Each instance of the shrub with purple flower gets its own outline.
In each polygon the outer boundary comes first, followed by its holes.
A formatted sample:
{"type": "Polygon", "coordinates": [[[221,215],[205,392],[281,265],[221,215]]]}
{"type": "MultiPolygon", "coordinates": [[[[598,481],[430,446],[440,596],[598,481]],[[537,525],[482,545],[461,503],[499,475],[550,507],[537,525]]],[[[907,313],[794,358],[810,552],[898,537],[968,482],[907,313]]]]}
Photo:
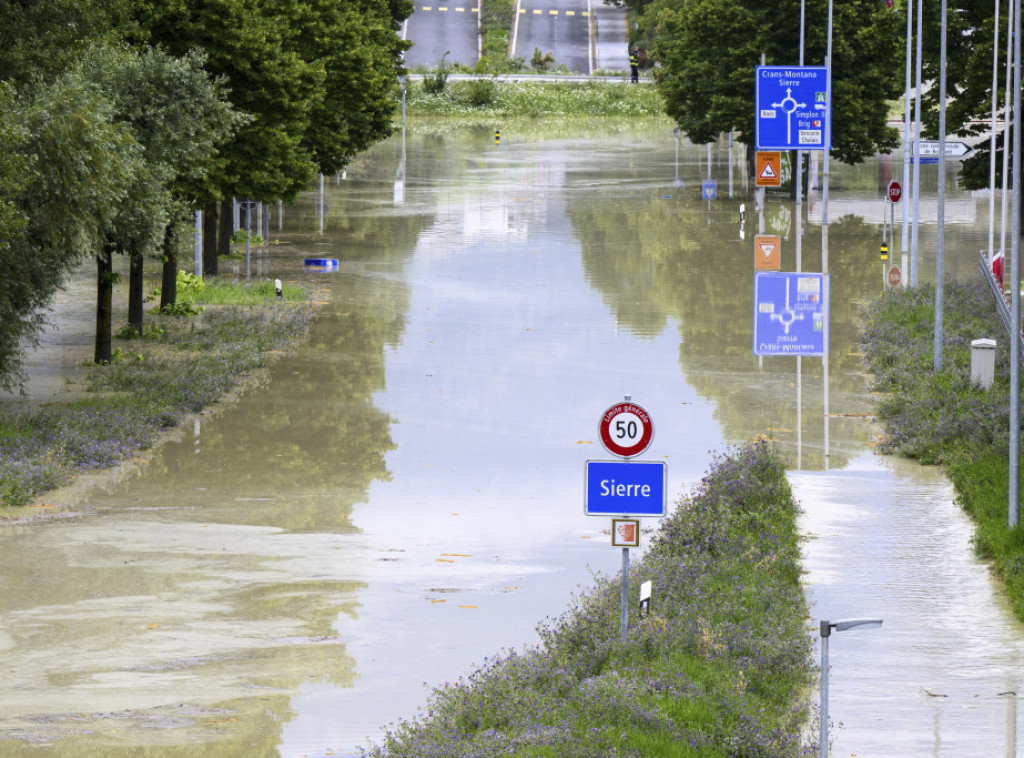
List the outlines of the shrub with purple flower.
{"type": "Polygon", "coordinates": [[[427,712],[392,728],[367,756],[588,756],[759,756],[777,758],[809,754],[813,747],[802,743],[803,726],[808,722],[807,688],[811,680],[810,639],[803,622],[808,611],[799,581],[799,553],[795,523],[797,512],[779,456],[763,441],[719,456],[701,484],[665,519],[647,554],[629,574],[634,597],[641,581],[652,580],[657,611],[645,619],[631,618],[627,640],[619,639],[619,580],[603,576],[561,616],[540,625],[541,644],[524,652],[509,651],[486,662],[466,678],[433,692],[427,712]]]}

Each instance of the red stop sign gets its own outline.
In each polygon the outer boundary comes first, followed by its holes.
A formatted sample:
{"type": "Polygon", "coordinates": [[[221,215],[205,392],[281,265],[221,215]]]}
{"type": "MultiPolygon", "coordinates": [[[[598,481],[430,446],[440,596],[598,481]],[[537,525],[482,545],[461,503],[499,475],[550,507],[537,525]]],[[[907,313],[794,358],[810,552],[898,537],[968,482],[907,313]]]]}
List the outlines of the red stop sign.
{"type": "Polygon", "coordinates": [[[894,204],[900,202],[902,195],[902,188],[899,182],[893,179],[888,185],[887,190],[889,200],[894,204]]]}

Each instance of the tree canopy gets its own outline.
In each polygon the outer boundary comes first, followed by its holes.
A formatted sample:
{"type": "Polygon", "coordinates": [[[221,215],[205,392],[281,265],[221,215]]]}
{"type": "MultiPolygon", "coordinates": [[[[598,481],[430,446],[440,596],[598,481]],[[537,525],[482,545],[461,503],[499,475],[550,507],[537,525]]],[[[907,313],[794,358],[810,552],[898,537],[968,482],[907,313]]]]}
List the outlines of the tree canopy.
{"type": "MultiPolygon", "coordinates": [[[[655,33],[649,49],[660,65],[655,77],[666,102],[666,111],[695,143],[710,142],[720,133],[736,129],[739,141],[754,144],[755,69],[764,53],[767,65],[798,65],[800,0],[653,0],[642,5],[645,28],[655,33]]],[[[904,17],[876,0],[853,0],[834,4],[832,125],[833,156],[852,164],[876,152],[890,150],[899,144],[898,132],[886,124],[890,103],[903,92],[904,17]]],[[[805,65],[824,65],[827,48],[827,1],[809,0],[806,4],[805,65]]]]}
{"type": "Polygon", "coordinates": [[[413,11],[407,0],[351,0],[342,4],[332,0],[281,0],[272,4],[254,0],[210,0],[195,4],[180,0],[151,0],[138,6],[136,16],[144,39],[180,56],[190,50],[204,50],[208,72],[226,81],[232,106],[251,118],[221,150],[221,160],[208,181],[208,199],[239,197],[267,202],[291,198],[304,188],[317,170],[332,172],[344,167],[357,152],[391,133],[391,120],[398,91],[397,77],[405,44],[396,33],[397,24],[413,11]]]}
{"type": "Polygon", "coordinates": [[[137,255],[174,236],[165,232],[171,208],[200,207],[220,198],[240,197],[267,202],[294,197],[318,171],[339,171],[359,152],[390,133],[405,43],[396,31],[413,10],[411,0],[151,0],[0,0],[0,169],[5,179],[0,191],[0,261],[6,273],[0,288],[0,386],[10,389],[17,381],[21,347],[38,325],[38,315],[73,266],[88,254],[127,251],[137,255]]]}

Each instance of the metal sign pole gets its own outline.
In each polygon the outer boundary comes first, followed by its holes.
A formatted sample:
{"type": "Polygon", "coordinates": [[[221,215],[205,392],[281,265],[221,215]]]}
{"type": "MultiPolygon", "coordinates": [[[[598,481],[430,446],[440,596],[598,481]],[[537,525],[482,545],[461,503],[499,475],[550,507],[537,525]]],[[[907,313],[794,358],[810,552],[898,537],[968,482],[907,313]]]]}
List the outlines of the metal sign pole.
{"type": "Polygon", "coordinates": [[[628,626],[628,600],[629,578],[630,548],[626,547],[622,547],[622,573],[621,596],[621,621],[620,628],[622,641],[625,642],[627,638],[628,626]]]}
{"type": "Polygon", "coordinates": [[[941,10],[939,100],[939,134],[938,195],[937,240],[933,345],[933,371],[940,371],[943,366],[943,337],[944,327],[943,318],[944,296],[944,251],[946,138],[945,131],[946,124],[947,26],[946,12],[947,8],[947,0],[942,0],[940,6],[941,10]]]}
{"type": "Polygon", "coordinates": [[[1021,314],[1020,289],[1021,181],[1020,177],[1021,163],[1021,94],[1019,85],[1021,80],[1021,0],[1014,0],[1013,53],[1013,78],[1014,84],[1012,135],[1012,183],[1011,266],[1010,287],[1012,319],[1009,338],[1011,350],[1010,365],[1011,374],[1010,395],[1010,438],[1008,523],[1010,528],[1019,526],[1020,415],[1020,346],[1021,314]]]}
{"type": "Polygon", "coordinates": [[[829,681],[829,645],[830,628],[827,621],[820,622],[821,654],[820,707],[819,752],[819,758],[828,758],[829,748],[828,744],[829,734],[828,714],[829,706],[829,695],[828,691],[829,681]]]}

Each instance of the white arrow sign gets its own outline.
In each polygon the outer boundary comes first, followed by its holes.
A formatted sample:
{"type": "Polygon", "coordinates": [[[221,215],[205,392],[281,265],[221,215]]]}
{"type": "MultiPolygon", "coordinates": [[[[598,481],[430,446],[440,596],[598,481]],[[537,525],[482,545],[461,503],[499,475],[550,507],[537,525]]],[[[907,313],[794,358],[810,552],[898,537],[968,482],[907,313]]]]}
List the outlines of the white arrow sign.
{"type": "MultiPolygon", "coordinates": [[[[973,148],[964,142],[956,141],[946,141],[945,146],[945,157],[965,157],[973,152],[973,148]]],[[[925,156],[936,156],[940,155],[940,141],[922,141],[920,144],[920,155],[925,156]]]]}

